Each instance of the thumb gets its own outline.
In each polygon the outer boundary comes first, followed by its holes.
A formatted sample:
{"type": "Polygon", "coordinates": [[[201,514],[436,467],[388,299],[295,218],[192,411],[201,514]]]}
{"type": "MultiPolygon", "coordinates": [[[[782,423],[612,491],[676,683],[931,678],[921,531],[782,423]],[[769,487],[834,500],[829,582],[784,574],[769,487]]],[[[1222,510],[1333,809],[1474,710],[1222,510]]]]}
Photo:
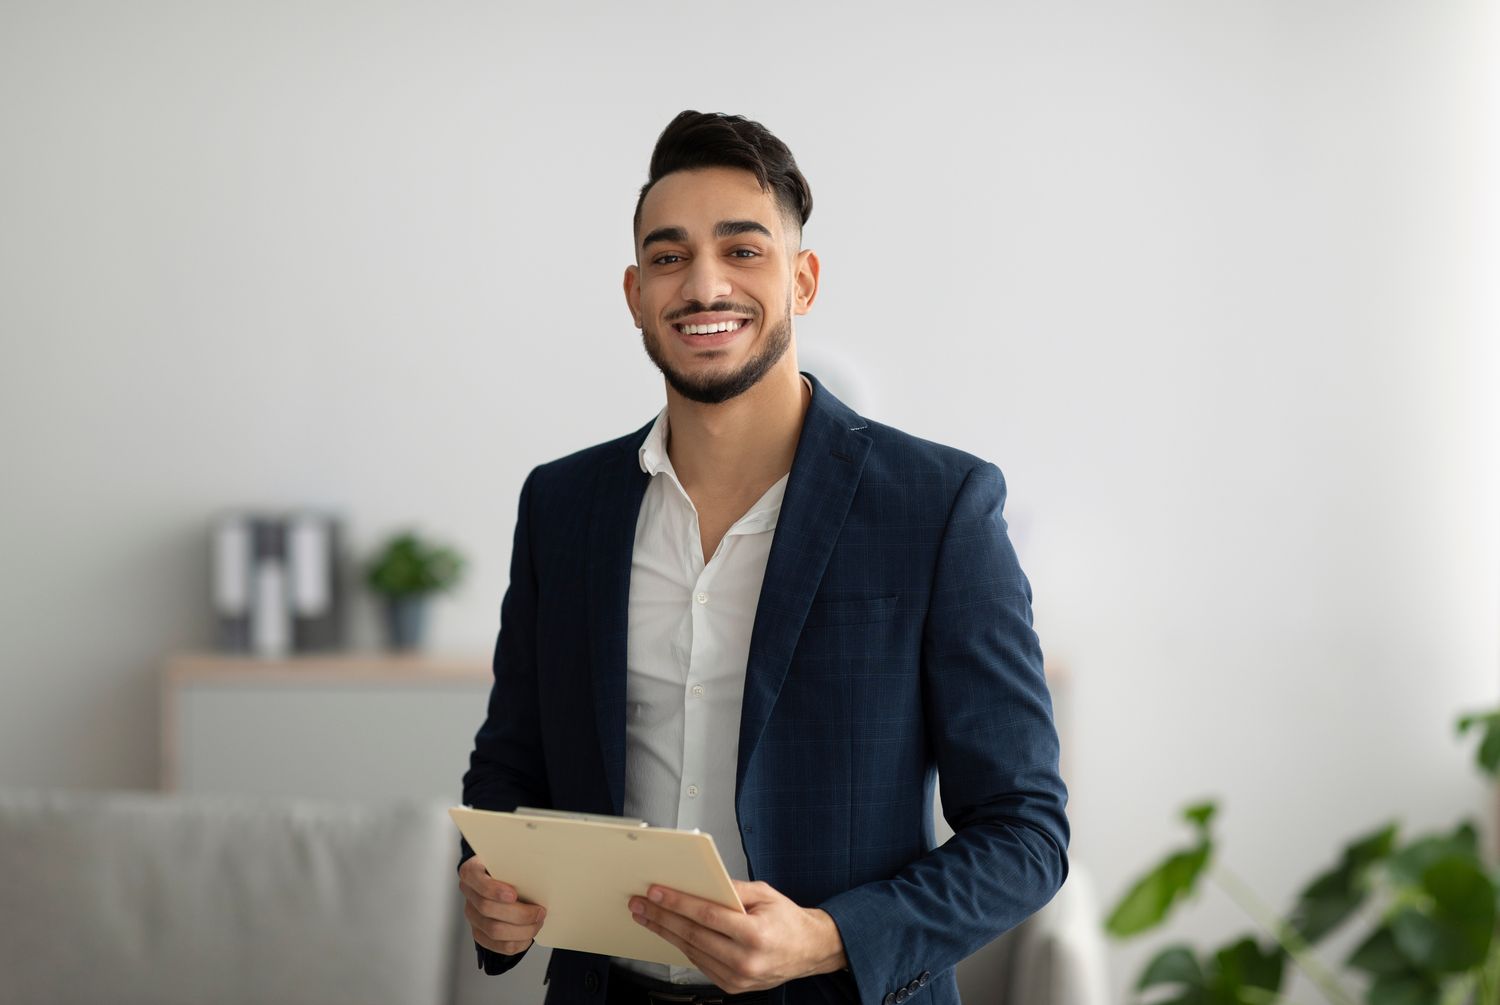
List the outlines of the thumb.
{"type": "Polygon", "coordinates": [[[737,893],[743,905],[749,910],[752,906],[784,899],[781,894],[768,884],[760,881],[752,882],[732,880],[737,893]]]}

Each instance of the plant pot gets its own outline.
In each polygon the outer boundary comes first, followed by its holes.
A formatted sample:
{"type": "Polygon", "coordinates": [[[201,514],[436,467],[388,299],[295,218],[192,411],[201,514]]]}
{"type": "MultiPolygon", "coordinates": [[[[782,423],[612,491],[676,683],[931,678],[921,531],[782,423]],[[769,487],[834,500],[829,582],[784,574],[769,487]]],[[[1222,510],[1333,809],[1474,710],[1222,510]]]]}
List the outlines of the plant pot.
{"type": "Polygon", "coordinates": [[[419,594],[387,596],[385,606],[385,618],[388,646],[391,650],[404,651],[420,648],[423,638],[426,604],[426,596],[419,594]]]}

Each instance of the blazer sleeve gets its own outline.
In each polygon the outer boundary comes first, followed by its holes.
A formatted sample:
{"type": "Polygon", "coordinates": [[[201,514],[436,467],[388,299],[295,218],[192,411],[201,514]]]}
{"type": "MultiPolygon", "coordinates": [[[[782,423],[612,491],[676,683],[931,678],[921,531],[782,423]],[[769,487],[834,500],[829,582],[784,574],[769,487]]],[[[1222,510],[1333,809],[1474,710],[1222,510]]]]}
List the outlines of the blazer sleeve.
{"type": "MultiPolygon", "coordinates": [[[[510,812],[518,806],[551,806],[540,732],[535,641],[538,585],[533,562],[530,525],[531,500],[536,473],[535,468],[528,476],[521,490],[511,558],[510,581],[501,605],[499,634],[493,659],[494,678],[484,722],[476,734],[469,767],[463,777],[463,804],[476,808],[510,812]]],[[[475,944],[478,966],[491,976],[506,972],[520,962],[526,952],[506,956],[475,944]]],[[[476,853],[462,836],[460,866],[476,853]]]]}
{"type": "Polygon", "coordinates": [[[818,905],[834,917],[862,1005],[893,1005],[919,993],[928,982],[1043,907],[1062,885],[1068,870],[1069,825],[1064,812],[1067,794],[1059,773],[1059,747],[1039,644],[1032,627],[1031,591],[1007,537],[1002,511],[1006,485],[998,467],[987,462],[969,471],[954,499],[939,551],[922,643],[921,670],[924,719],[937,764],[943,810],[955,835],[890,878],[857,886],[818,905]]]}

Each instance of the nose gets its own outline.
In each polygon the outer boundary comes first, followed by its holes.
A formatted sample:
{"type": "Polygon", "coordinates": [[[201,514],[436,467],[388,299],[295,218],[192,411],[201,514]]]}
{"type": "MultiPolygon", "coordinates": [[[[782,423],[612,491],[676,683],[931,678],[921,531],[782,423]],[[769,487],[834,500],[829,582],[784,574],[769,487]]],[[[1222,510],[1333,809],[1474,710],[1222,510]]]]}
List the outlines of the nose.
{"type": "Polygon", "coordinates": [[[696,256],[689,264],[683,278],[681,297],[705,305],[727,298],[732,291],[732,286],[725,266],[715,254],[696,256]]]}

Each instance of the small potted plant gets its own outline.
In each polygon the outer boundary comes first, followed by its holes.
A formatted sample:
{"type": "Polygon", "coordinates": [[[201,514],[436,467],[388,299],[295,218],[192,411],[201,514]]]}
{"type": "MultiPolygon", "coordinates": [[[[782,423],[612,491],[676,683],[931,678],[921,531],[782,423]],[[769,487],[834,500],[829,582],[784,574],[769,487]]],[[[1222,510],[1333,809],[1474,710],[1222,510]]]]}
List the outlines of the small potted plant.
{"type": "Polygon", "coordinates": [[[432,593],[449,589],[457,583],[465,566],[464,559],[451,549],[426,542],[411,530],[393,535],[367,567],[366,583],[375,593],[383,597],[389,647],[394,650],[411,650],[419,647],[422,639],[426,597],[432,593]]]}

